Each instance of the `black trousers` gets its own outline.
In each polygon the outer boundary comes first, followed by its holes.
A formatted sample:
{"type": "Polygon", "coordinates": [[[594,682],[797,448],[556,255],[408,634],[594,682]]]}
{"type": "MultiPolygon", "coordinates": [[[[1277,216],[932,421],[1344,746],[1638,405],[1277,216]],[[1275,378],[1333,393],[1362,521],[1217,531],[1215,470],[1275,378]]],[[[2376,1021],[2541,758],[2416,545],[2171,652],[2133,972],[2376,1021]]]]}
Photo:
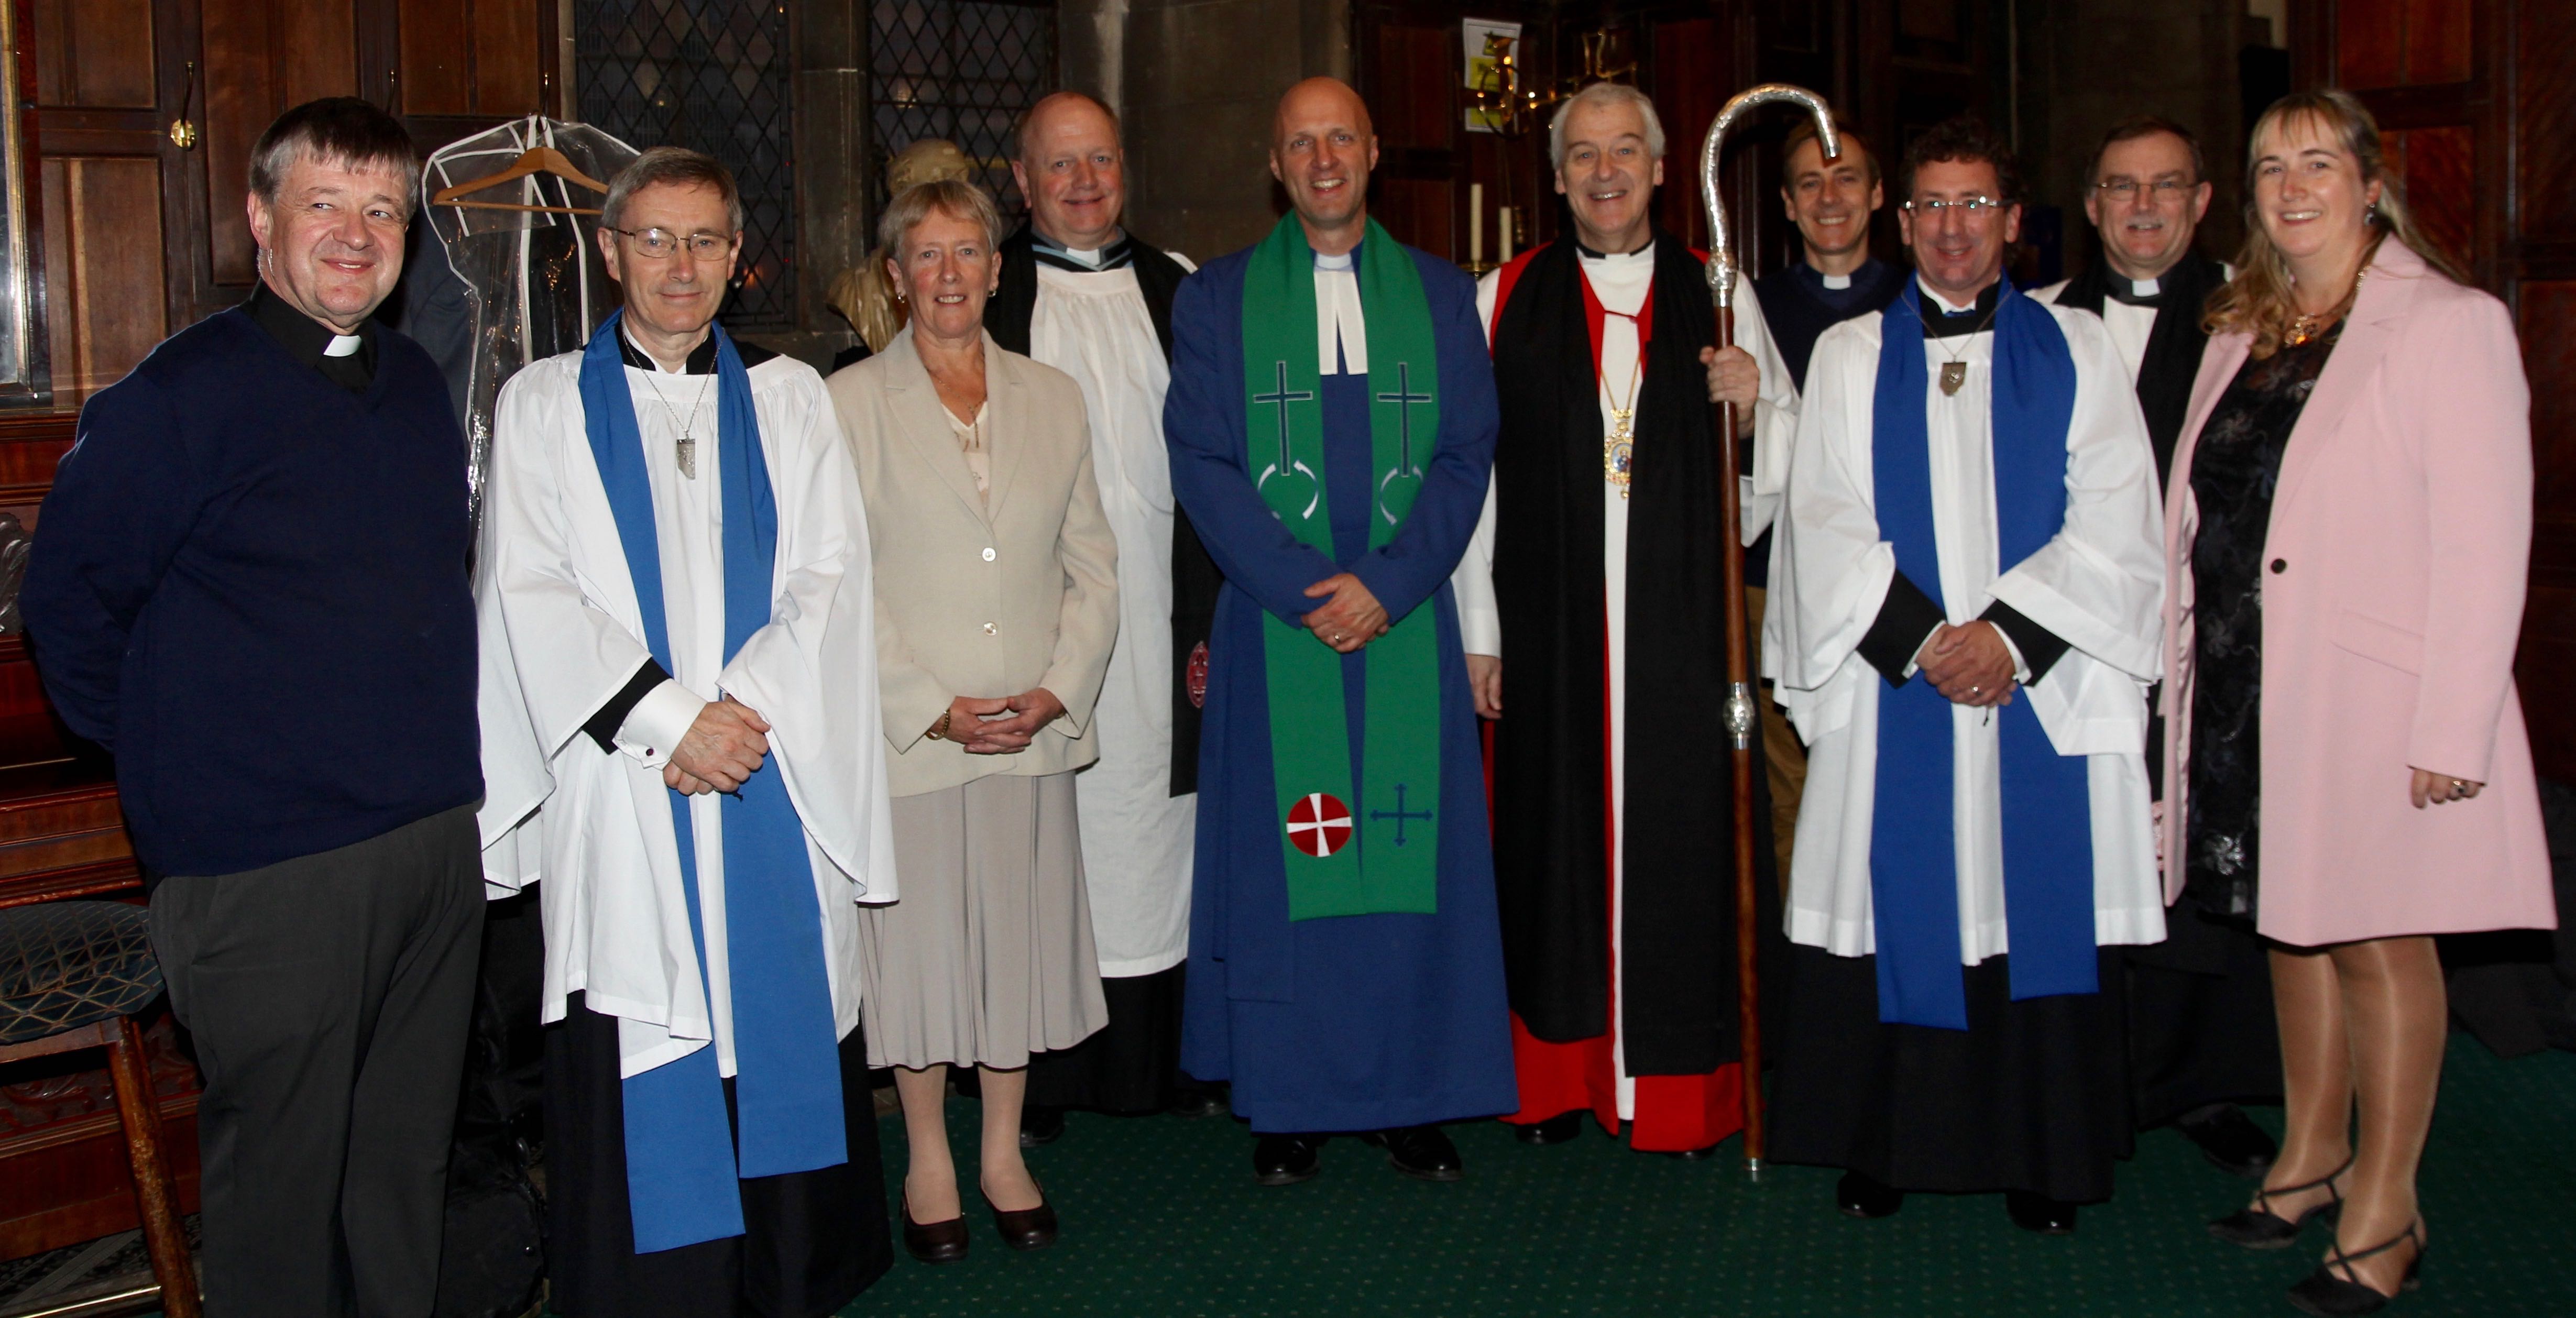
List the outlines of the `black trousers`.
{"type": "Polygon", "coordinates": [[[150,899],[151,938],[179,1021],[190,1030],[206,1087],[198,1108],[203,1216],[203,1284],[210,1318],[363,1315],[367,1318],[427,1318],[435,1301],[448,1151],[475,972],[483,893],[473,806],[460,807],[348,846],[237,874],[163,878],[150,899]]]}
{"type": "MultiPolygon", "coordinates": [[[[587,1010],[582,993],[574,993],[565,1020],[546,1028],[545,1077],[551,1311],[567,1318],[823,1318],[836,1312],[892,1268],[892,1243],[862,1029],[853,1029],[839,1047],[848,1162],[818,1170],[744,1179],[739,1183],[746,1234],[645,1254],[634,1251],[616,1018],[587,1010]]],[[[724,1082],[730,1110],[734,1082],[724,1082]]]]}

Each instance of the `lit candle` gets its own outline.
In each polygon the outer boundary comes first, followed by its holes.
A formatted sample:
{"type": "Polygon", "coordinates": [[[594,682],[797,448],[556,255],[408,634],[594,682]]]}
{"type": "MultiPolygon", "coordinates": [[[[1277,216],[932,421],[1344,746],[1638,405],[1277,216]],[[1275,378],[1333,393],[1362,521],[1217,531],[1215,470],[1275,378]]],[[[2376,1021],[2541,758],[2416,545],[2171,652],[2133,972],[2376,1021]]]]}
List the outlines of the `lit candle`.
{"type": "Polygon", "coordinates": [[[1482,183],[1470,183],[1470,222],[1469,249],[1470,265],[1479,265],[1483,262],[1482,183]]]}
{"type": "Polygon", "coordinates": [[[1507,263],[1513,258],[1514,237],[1513,208],[1507,206],[1499,208],[1498,217],[1499,261],[1507,263]]]}

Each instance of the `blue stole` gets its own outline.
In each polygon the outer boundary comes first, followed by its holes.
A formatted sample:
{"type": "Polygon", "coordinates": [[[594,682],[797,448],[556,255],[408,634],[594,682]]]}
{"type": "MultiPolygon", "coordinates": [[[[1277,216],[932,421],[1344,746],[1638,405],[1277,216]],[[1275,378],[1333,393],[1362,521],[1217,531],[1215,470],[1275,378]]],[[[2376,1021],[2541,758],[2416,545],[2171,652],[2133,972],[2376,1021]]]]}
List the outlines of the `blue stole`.
{"type": "MultiPolygon", "coordinates": [[[[1880,692],[1871,865],[1880,1021],[1964,1030],[1969,1026],[1961,964],[1954,820],[1953,704],[1926,680],[1880,692]]],[[[2098,991],[2087,759],[2057,754],[2026,698],[1998,708],[2004,881],[2012,1000],[2098,991]]],[[[1995,315],[1991,432],[1999,566],[2014,565],[2046,545],[2063,527],[2067,441],[2077,383],[2071,353],[2054,318],[2005,279],[1995,315]]],[[[1880,534],[1893,546],[1897,570],[1942,604],[1940,562],[1931,489],[1925,344],[1918,281],[1908,278],[1903,294],[1884,311],[1873,411],[1874,500],[1880,534]]]]}
{"type": "MultiPolygon", "coordinates": [[[[622,1082],[625,1149],[635,1251],[649,1253],[744,1233],[737,1179],[819,1169],[847,1162],[838,1044],[813,878],[802,826],[779,773],[765,770],[720,800],[739,1151],[713,1044],[622,1082]]],[[[770,619],[778,516],[746,370],[726,331],[712,327],[717,353],[717,421],[712,472],[719,484],[726,660],[770,619]]],[[[589,442],[611,507],[651,653],[667,672],[677,672],[669,641],[655,518],[643,444],[619,348],[621,311],[598,327],[585,350],[579,383],[589,442]]],[[[688,913],[703,982],[707,960],[688,795],[668,793],[688,913]]]]}

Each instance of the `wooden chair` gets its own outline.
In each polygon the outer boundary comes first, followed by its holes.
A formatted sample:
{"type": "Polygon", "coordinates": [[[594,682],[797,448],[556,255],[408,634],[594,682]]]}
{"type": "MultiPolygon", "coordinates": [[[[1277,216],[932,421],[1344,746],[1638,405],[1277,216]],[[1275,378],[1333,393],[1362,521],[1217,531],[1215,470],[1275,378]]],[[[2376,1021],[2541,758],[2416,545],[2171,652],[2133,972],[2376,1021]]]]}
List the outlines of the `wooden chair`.
{"type": "Polygon", "coordinates": [[[0,910],[0,1063],[94,1047],[106,1047],[144,1234],[167,1318],[199,1318],[202,1306],[193,1264],[182,1230],[177,1196],[137,1015],[160,996],[164,983],[148,939],[145,908],[103,901],[55,901],[0,910]]]}

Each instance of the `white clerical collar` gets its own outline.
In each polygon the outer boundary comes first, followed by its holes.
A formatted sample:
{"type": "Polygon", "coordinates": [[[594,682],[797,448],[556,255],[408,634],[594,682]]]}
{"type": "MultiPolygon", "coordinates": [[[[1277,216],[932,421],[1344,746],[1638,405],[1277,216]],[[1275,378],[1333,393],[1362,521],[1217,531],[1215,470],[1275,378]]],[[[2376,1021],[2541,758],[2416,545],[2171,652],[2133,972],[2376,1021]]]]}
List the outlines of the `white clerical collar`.
{"type": "Polygon", "coordinates": [[[1355,251],[1332,255],[1319,252],[1314,253],[1314,261],[1316,268],[1331,271],[1349,271],[1354,269],[1355,251]]]}
{"type": "Polygon", "coordinates": [[[357,335],[335,335],[324,349],[324,357],[346,357],[356,355],[362,344],[362,338],[357,335]]]}
{"type": "Polygon", "coordinates": [[[1852,285],[1852,277],[1847,274],[1821,274],[1820,277],[1823,287],[1829,290],[1848,290],[1852,285]]]}
{"type": "Polygon", "coordinates": [[[2131,280],[2134,295],[2141,298],[2156,297],[2160,291],[2160,281],[2155,278],[2131,280]]]}
{"type": "Polygon", "coordinates": [[[1949,314],[1955,315],[1964,314],[1975,309],[1976,302],[1974,298],[1965,303],[1955,303],[1930,288],[1918,275],[1917,282],[1921,293],[1936,303],[1949,314]]]}
{"type": "Polygon", "coordinates": [[[1060,254],[1083,265],[1097,269],[1101,262],[1102,252],[1106,249],[1080,249],[1065,247],[1056,249],[1060,254]]]}

